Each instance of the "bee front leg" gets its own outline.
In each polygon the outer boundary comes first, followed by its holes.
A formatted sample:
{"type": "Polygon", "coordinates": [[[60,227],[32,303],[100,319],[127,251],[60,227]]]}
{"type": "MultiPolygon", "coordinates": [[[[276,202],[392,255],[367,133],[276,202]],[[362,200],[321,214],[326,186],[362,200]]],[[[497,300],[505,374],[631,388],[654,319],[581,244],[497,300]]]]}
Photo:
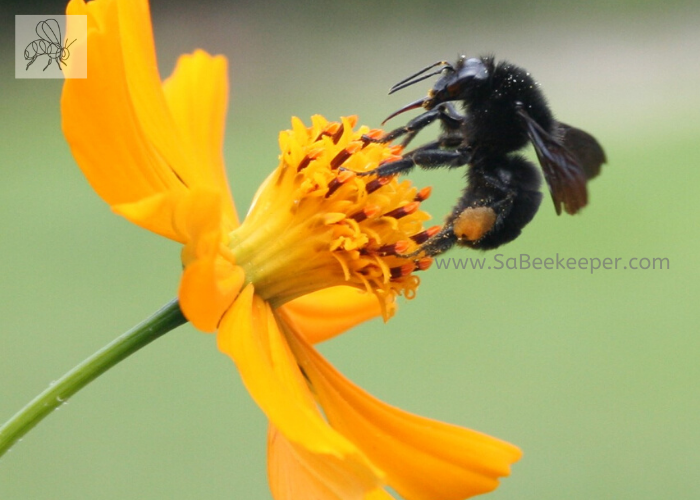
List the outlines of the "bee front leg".
{"type": "Polygon", "coordinates": [[[405,135],[402,145],[405,149],[409,144],[421,130],[437,120],[439,120],[447,130],[458,130],[466,117],[458,113],[458,112],[451,103],[443,103],[435,108],[420,115],[410,121],[404,126],[396,129],[379,138],[372,138],[365,135],[363,139],[370,142],[383,143],[391,142],[405,135]]]}

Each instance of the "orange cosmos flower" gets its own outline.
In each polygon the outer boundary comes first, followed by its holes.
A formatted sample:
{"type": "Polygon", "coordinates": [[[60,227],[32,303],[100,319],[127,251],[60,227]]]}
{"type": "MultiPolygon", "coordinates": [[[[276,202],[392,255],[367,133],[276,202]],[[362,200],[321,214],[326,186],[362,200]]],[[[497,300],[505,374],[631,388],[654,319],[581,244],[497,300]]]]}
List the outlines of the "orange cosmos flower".
{"type": "Polygon", "coordinates": [[[401,149],[362,140],[363,134],[382,134],[362,126],[356,131],[354,117],[333,123],[316,116],[308,127],[294,118],[291,130],[280,133],[280,164],[263,183],[245,220],[240,224],[226,182],[222,151],[227,94],[226,59],[199,51],[181,57],[172,76],[161,83],[157,70],[148,4],[144,1],[98,0],[87,5],[81,0],[71,0],[67,14],[88,15],[88,79],[66,81],[62,99],[63,129],[76,160],[94,189],[114,210],[136,224],[183,244],[182,261],[184,268],[178,297],[183,313],[199,330],[218,331],[218,347],[235,361],[247,389],[270,420],[268,476],[276,500],[303,498],[336,499],[390,499],[383,487],[389,486],[409,500],[456,500],[492,490],[521,454],[514,446],[473,431],[415,416],[380,402],[345,379],[314,349],[313,343],[325,340],[360,322],[380,314],[391,317],[397,294],[412,297],[419,283],[413,272],[431,263],[403,258],[435,230],[421,228],[428,216],[418,208],[428,194],[402,181],[354,176],[353,171],[367,171],[399,154],[401,149]]]}

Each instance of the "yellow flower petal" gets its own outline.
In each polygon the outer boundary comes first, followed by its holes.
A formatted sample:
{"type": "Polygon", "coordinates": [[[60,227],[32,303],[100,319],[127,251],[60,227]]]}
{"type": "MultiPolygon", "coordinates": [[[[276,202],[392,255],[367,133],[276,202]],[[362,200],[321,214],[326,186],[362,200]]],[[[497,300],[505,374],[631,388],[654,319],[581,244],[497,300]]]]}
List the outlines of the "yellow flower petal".
{"type": "Polygon", "coordinates": [[[375,295],[352,287],[339,286],[321,290],[298,298],[284,305],[278,309],[278,313],[296,330],[302,333],[305,339],[311,343],[317,343],[330,339],[359,324],[375,317],[380,316],[382,312],[379,301],[375,295]]]}
{"type": "MultiPolygon", "coordinates": [[[[65,81],[61,100],[63,130],[76,161],[97,193],[110,205],[134,202],[167,191],[184,193],[185,188],[168,164],[164,155],[153,147],[141,121],[143,113],[136,112],[134,100],[134,82],[129,83],[123,44],[126,34],[137,31],[128,23],[138,21],[123,17],[122,9],[132,10],[131,2],[101,1],[85,5],[82,0],[71,0],[66,12],[72,15],[88,15],[88,79],[69,79],[65,81]]],[[[160,83],[141,78],[137,86],[149,85],[162,94],[160,83]]],[[[146,23],[150,22],[146,2],[132,2],[139,7],[146,23]]],[[[136,52],[153,51],[152,41],[145,46],[129,46],[136,52]]],[[[138,25],[149,32],[138,39],[152,38],[149,25],[143,26],[143,20],[138,25]]],[[[174,133],[171,127],[162,133],[174,133]]]]}
{"type": "Polygon", "coordinates": [[[250,394],[274,426],[292,443],[303,448],[304,453],[324,455],[326,460],[337,460],[342,462],[345,468],[360,478],[382,477],[380,473],[352,443],[328,425],[319,411],[307,386],[306,381],[278,327],[269,305],[254,294],[254,286],[248,285],[240,294],[229,311],[224,315],[217,338],[219,349],[234,360],[244,383],[250,394]]]}
{"type": "Polygon", "coordinates": [[[213,332],[217,327],[224,313],[231,305],[245,282],[245,272],[236,264],[235,259],[225,244],[225,236],[222,229],[223,207],[221,192],[197,186],[179,203],[173,218],[181,223],[176,228],[176,232],[182,235],[187,244],[183,247],[182,260],[185,267],[182,276],[179,293],[180,305],[184,315],[197,328],[206,332],[213,332]]]}
{"type": "Polygon", "coordinates": [[[223,57],[212,57],[201,51],[184,58],[168,82],[161,84],[157,68],[148,4],[145,0],[126,1],[104,0],[86,5],[82,0],[71,0],[67,13],[88,16],[88,79],[66,79],[62,99],[63,129],[74,156],[94,189],[107,203],[139,225],[162,235],[183,242],[174,227],[180,222],[171,217],[174,207],[196,187],[219,190],[225,202],[222,206],[222,222],[227,232],[239,225],[227,186],[221,153],[227,93],[226,62],[223,57]]]}
{"type": "Polygon", "coordinates": [[[364,500],[395,500],[395,498],[384,490],[379,488],[369,492],[365,497],[364,500]]]}
{"type": "Polygon", "coordinates": [[[182,197],[178,194],[170,192],[164,192],[147,197],[134,202],[118,204],[112,206],[112,210],[116,213],[124,217],[131,222],[155,233],[170,239],[183,243],[187,243],[187,239],[184,234],[179,233],[174,224],[175,219],[174,215],[177,211],[178,204],[182,201],[182,197]]]}
{"type": "Polygon", "coordinates": [[[478,432],[411,414],[381,402],[353,384],[341,375],[309,345],[300,338],[290,335],[293,350],[302,368],[310,380],[316,395],[331,425],[358,446],[374,464],[385,472],[388,484],[408,500],[459,500],[496,489],[498,478],[510,474],[510,465],[521,457],[521,451],[514,446],[478,432]]]}
{"type": "Polygon", "coordinates": [[[367,468],[353,469],[344,459],[329,455],[311,453],[302,446],[294,444],[285,438],[272,424],[268,431],[268,478],[272,495],[275,500],[294,500],[303,499],[326,500],[359,500],[392,498],[377,496],[379,481],[375,475],[369,473],[367,468]]]}
{"type": "Polygon", "coordinates": [[[225,223],[232,227],[238,227],[238,219],[230,192],[225,188],[228,184],[222,155],[228,94],[227,61],[223,56],[212,56],[198,49],[193,54],[181,56],[173,73],[163,84],[166,101],[174,119],[182,140],[193,154],[193,161],[184,166],[185,170],[178,172],[188,186],[195,184],[223,191],[226,198],[223,206],[225,223]]]}
{"type": "Polygon", "coordinates": [[[145,136],[155,151],[188,187],[192,187],[193,183],[185,175],[192,171],[191,167],[196,159],[191,153],[185,149],[186,144],[179,133],[165,99],[157,64],[148,0],[131,0],[124,2],[118,2],[117,15],[123,54],[124,71],[133,108],[145,136]]]}

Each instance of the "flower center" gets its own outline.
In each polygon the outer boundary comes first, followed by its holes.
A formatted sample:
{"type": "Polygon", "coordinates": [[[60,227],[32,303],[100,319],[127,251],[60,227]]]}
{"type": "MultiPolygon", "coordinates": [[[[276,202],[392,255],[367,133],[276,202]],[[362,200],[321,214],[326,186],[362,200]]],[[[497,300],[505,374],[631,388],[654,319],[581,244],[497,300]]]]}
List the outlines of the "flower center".
{"type": "Polygon", "coordinates": [[[339,124],[315,115],[311,127],[306,127],[297,119],[293,119],[293,128],[280,134],[280,165],[262,185],[243,224],[231,233],[229,245],[238,265],[244,269],[247,281],[254,284],[256,293],[276,307],[299,296],[327,287],[339,285],[357,286],[378,296],[387,317],[392,300],[399,294],[412,298],[420,281],[413,271],[428,269],[432,259],[411,257],[411,252],[438,230],[434,227],[424,231],[421,224],[430,218],[419,206],[430,194],[429,187],[419,191],[406,180],[399,182],[393,177],[359,176],[354,173],[373,170],[382,163],[400,158],[401,147],[367,141],[363,136],[381,137],[384,132],[363,127],[353,132],[356,117],[344,118],[339,124]]]}

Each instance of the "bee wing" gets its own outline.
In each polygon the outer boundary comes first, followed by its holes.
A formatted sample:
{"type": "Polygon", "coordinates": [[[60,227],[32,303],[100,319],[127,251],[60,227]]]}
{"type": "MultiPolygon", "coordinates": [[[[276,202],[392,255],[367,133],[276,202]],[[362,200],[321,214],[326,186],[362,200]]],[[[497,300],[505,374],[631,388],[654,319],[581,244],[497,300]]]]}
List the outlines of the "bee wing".
{"type": "Polygon", "coordinates": [[[559,216],[563,203],[565,212],[575,214],[587,204],[586,174],[577,157],[559,140],[544,130],[524,109],[520,108],[516,111],[523,119],[529,137],[533,145],[541,166],[553,200],[556,212],[559,216]]]}
{"type": "Polygon", "coordinates": [[[606,162],[606,157],[602,148],[598,142],[593,136],[582,130],[563,123],[559,122],[559,127],[561,131],[562,142],[565,146],[578,160],[586,175],[587,179],[595,178],[600,172],[602,164],[606,162]]]}
{"type": "Polygon", "coordinates": [[[38,36],[42,39],[52,44],[57,44],[60,48],[62,44],[61,30],[58,21],[54,19],[48,19],[38,23],[35,30],[38,36]]]}

